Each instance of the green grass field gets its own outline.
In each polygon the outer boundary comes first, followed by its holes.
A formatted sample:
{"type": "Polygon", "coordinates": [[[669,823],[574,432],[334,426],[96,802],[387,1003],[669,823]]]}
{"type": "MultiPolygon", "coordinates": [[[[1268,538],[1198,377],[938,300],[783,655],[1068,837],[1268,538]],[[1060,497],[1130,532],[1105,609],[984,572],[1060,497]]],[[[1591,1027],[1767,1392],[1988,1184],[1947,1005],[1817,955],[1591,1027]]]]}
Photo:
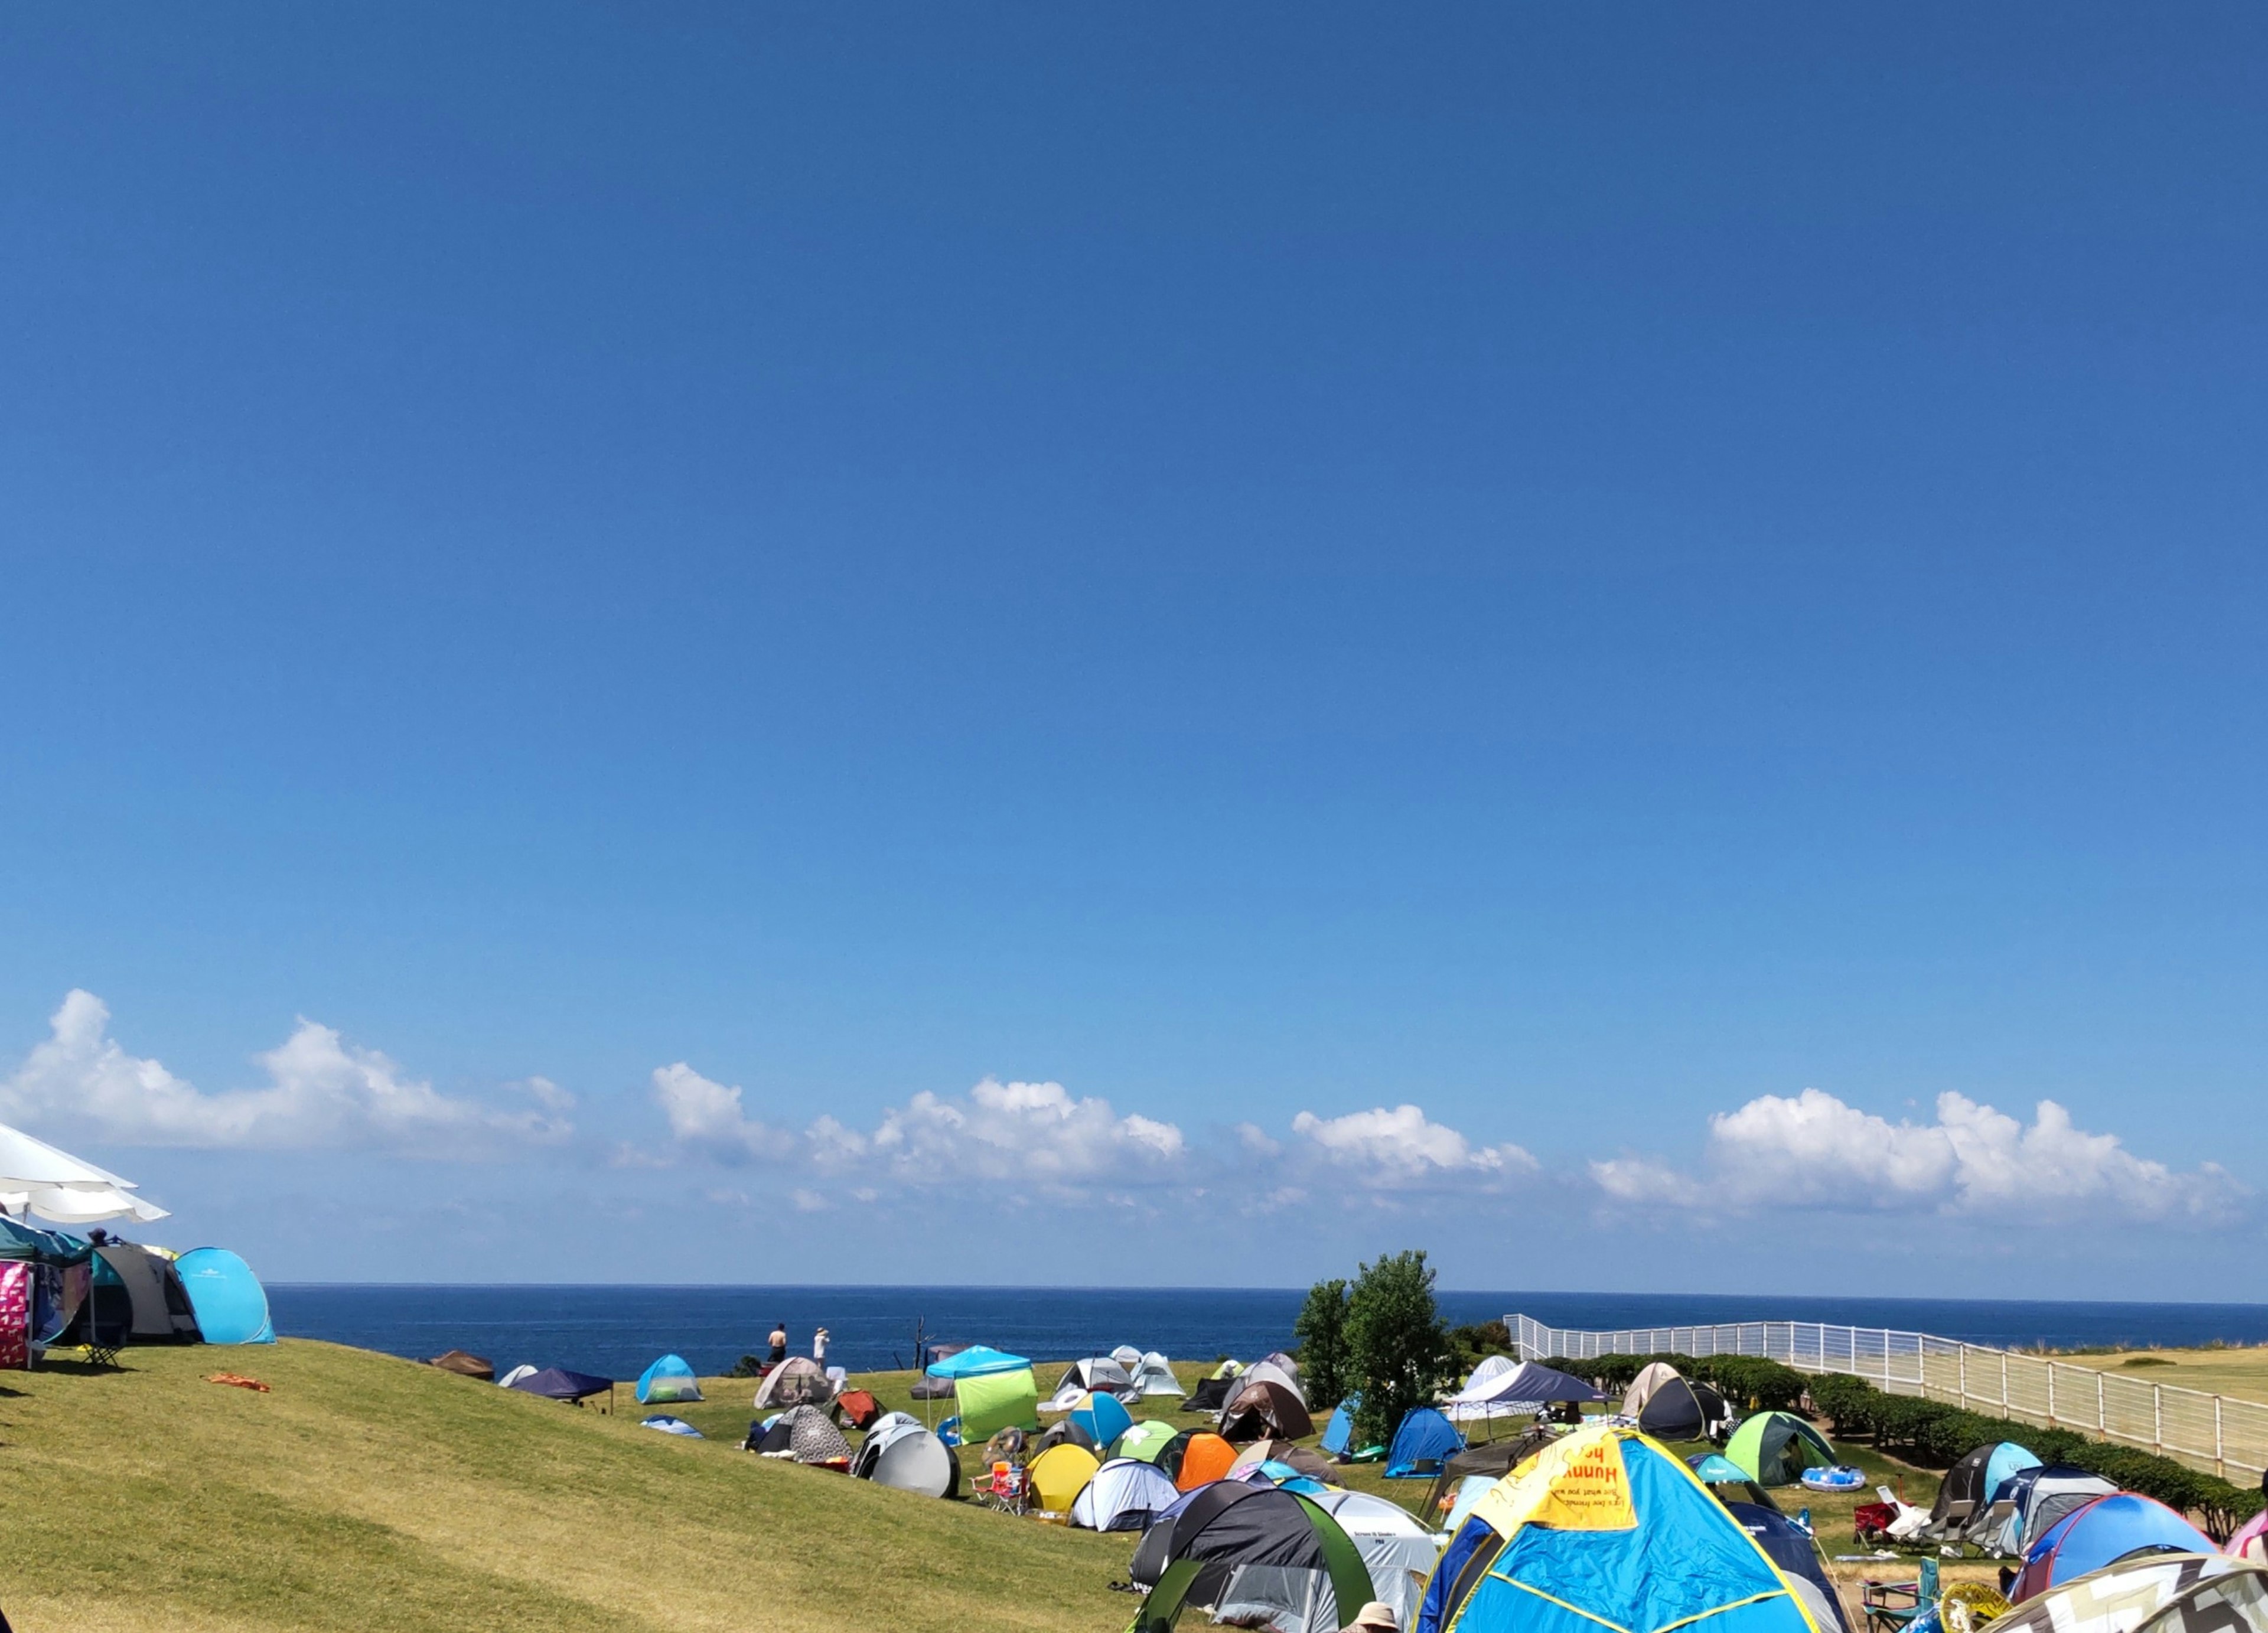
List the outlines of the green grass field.
{"type": "MultiPolygon", "coordinates": [[[[0,1389],[0,1480],[5,1480],[8,1548],[0,1558],[0,1606],[21,1633],[238,1633],[314,1629],[408,1633],[519,1629],[598,1633],[830,1628],[1116,1633],[1131,1618],[1133,1601],[1108,1585],[1124,1578],[1136,1538],[1092,1535],[957,1503],[924,1499],[740,1453],[755,1382],[704,1379],[705,1401],[670,1408],[711,1437],[697,1442],[644,1431],[625,1385],[615,1413],[563,1406],[364,1351],[291,1340],[271,1350],[137,1349],[115,1372],[59,1366],[11,1377],[0,1389]],[[204,1381],[222,1368],[248,1372],[272,1386],[265,1395],[204,1381]]],[[[1847,1549],[1852,1498],[1784,1495],[1791,1509],[1808,1500],[1826,1551],[1847,1549]]],[[[1418,1508],[1431,1481],[1386,1482],[1375,1464],[1343,1469],[1344,1482],[1418,1508]]],[[[1926,1504],[1936,1478],[1850,1447],[1852,1460],[1926,1504]]],[[[856,1378],[887,1407],[924,1413],[908,1395],[914,1373],[856,1378]]],[[[1191,1427],[1208,1421],[1154,1397],[1135,1413],[1191,1427]]],[[[1061,1364],[1038,1369],[1045,1389],[1061,1374],[1061,1364]]],[[[1176,1369],[1192,1385],[1205,1366],[1176,1369]]]]}

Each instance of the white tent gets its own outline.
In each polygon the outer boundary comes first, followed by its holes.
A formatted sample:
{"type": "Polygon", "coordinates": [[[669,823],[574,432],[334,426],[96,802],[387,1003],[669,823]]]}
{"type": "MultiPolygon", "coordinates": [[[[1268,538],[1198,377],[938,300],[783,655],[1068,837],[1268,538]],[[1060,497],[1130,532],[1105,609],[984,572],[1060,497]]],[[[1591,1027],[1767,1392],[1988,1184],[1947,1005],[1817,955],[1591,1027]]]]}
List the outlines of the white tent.
{"type": "Polygon", "coordinates": [[[0,1211],[16,1214],[29,1210],[62,1224],[89,1224],[127,1216],[145,1222],[167,1217],[166,1211],[134,1195],[135,1183],[72,1156],[16,1129],[0,1124],[0,1211]]]}
{"type": "Polygon", "coordinates": [[[1332,1490],[1314,1495],[1312,1500],[1332,1514],[1360,1554],[1371,1575],[1375,1599],[1394,1607],[1400,1626],[1412,1627],[1427,1581],[1438,1563],[1447,1534],[1432,1532],[1396,1504],[1375,1495],[1348,1490],[1332,1490]]]}
{"type": "Polygon", "coordinates": [[[1182,1497],[1174,1481],[1150,1463],[1123,1457],[1101,1464],[1075,1499],[1069,1516],[1073,1526],[1101,1531],[1145,1529],[1155,1516],[1176,1502],[1182,1497]]]}
{"type": "Polygon", "coordinates": [[[1073,1409],[1084,1395],[1090,1392],[1114,1395],[1123,1401],[1130,1401],[1138,1398],[1127,1369],[1109,1357],[1092,1357],[1073,1363],[1066,1372],[1056,1394],[1038,1405],[1041,1412],[1064,1412],[1073,1409]]]}
{"type": "Polygon", "coordinates": [[[932,1497],[951,1497],[959,1482],[959,1467],[954,1453],[939,1437],[906,1413],[886,1414],[873,1425],[850,1467],[851,1476],[871,1480],[879,1484],[932,1497]]]}
{"type": "Polygon", "coordinates": [[[1132,1385],[1142,1395],[1183,1397],[1187,1393],[1179,1383],[1172,1370],[1168,1358],[1160,1352],[1151,1351],[1142,1355],[1130,1374],[1132,1385]]]}
{"type": "Polygon", "coordinates": [[[1443,1405],[1444,1414],[1455,1423],[1538,1413],[1545,1404],[1570,1401],[1600,1401],[1605,1398],[1590,1384],[1534,1362],[1517,1363],[1501,1356],[1489,1357],[1476,1366],[1464,1388],[1443,1405]]]}

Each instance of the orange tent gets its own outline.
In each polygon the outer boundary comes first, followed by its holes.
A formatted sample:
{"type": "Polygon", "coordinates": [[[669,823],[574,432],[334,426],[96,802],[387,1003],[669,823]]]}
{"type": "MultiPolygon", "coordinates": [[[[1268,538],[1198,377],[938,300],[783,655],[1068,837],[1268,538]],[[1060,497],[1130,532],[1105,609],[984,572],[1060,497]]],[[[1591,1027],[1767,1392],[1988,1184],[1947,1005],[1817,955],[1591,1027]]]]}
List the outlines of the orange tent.
{"type": "Polygon", "coordinates": [[[1201,1431],[1192,1436],[1184,1449],[1175,1480],[1177,1489],[1185,1492],[1226,1475],[1235,1462],[1236,1450],[1219,1435],[1201,1431]]]}

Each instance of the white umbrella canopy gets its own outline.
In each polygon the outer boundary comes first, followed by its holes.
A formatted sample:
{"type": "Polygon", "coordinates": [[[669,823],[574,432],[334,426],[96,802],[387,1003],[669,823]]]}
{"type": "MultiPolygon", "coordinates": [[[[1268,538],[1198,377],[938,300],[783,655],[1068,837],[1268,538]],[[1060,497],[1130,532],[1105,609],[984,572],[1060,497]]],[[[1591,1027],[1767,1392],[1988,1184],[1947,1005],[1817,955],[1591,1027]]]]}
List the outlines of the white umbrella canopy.
{"type": "Polygon", "coordinates": [[[0,1204],[11,1213],[28,1210],[61,1223],[88,1223],[129,1216],[143,1221],[166,1217],[165,1211],[130,1194],[138,1188],[134,1183],[4,1124],[0,1124],[0,1204]]]}
{"type": "Polygon", "coordinates": [[[169,1211],[113,1187],[99,1190],[77,1190],[51,1187],[24,1191],[0,1191],[0,1212],[20,1214],[28,1211],[56,1223],[74,1225],[95,1224],[124,1217],[144,1224],[169,1217],[169,1211]]]}

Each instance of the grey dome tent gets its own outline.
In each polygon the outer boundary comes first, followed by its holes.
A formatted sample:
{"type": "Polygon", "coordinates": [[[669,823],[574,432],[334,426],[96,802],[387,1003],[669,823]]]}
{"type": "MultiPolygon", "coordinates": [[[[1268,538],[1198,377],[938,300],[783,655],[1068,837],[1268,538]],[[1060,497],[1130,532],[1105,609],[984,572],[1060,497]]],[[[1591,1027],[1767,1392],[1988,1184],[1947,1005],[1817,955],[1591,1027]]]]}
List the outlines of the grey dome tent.
{"type": "Polygon", "coordinates": [[[1174,1373],[1167,1357],[1156,1350],[1143,1354],[1130,1373],[1132,1386],[1141,1395],[1182,1397],[1187,1394],[1174,1373]]]}
{"type": "Polygon", "coordinates": [[[1315,1429],[1302,1401],[1293,1389],[1280,1382],[1263,1379],[1243,1383],[1222,1413],[1219,1431],[1222,1438],[1233,1443],[1268,1435],[1286,1439],[1301,1439],[1314,1433],[1315,1429]]]}
{"type": "Polygon", "coordinates": [[[758,1436],[752,1434],[750,1449],[764,1456],[792,1460],[799,1464],[816,1465],[840,1463],[848,1466],[851,1449],[829,1416],[817,1406],[805,1404],[790,1408],[758,1436]]]}
{"type": "Polygon", "coordinates": [[[2116,1484],[2100,1475],[2072,1466],[2054,1465],[2021,1470],[2004,1482],[1988,1509],[1972,1523],[1972,1540],[1998,1554],[2019,1557],[2028,1554],[2035,1542],[2061,1519],[2094,1499],[2117,1492],[2116,1484]]]}
{"type": "Polygon", "coordinates": [[[1128,1370],[1109,1357],[1094,1357],[1076,1361],[1067,1369],[1054,1395],[1039,1405],[1042,1411],[1067,1411],[1077,1405],[1081,1396],[1088,1393],[1108,1394],[1128,1402],[1139,1397],[1128,1370]]]}
{"type": "Polygon", "coordinates": [[[758,1410],[806,1405],[825,1405],[834,1398],[835,1389],[822,1365],[809,1357],[792,1357],[767,1372],[755,1396],[754,1408],[758,1410]]]}
{"type": "Polygon", "coordinates": [[[1675,1375],[1655,1387],[1638,1414],[1638,1426],[1646,1434],[1660,1441],[1690,1441],[1705,1438],[1727,1416],[1723,1398],[1710,1386],[1675,1375]]]}
{"type": "Polygon", "coordinates": [[[1312,1500],[1333,1517],[1354,1544],[1371,1576],[1373,1597],[1395,1609],[1400,1627],[1411,1629],[1428,1578],[1440,1557],[1440,1539],[1395,1503],[1369,1493],[1336,1490],[1312,1496],[1312,1500]]]}
{"type": "Polygon", "coordinates": [[[909,1415],[893,1412],[877,1421],[853,1460],[850,1471],[853,1477],[872,1480],[874,1483],[933,1497],[949,1497],[957,1488],[960,1472],[955,1454],[941,1439],[909,1415]]]}
{"type": "Polygon", "coordinates": [[[1130,1574],[1136,1582],[1155,1585],[1138,1612],[1130,1633],[1166,1633],[1189,1607],[1208,1611],[1213,1622],[1270,1626],[1287,1633],[1324,1633],[1339,1627],[1371,1596],[1371,1575],[1353,1541],[1330,1515],[1307,1498],[1283,1490],[1224,1480],[1194,1493],[1172,1518],[1152,1526],[1138,1546],[1130,1574]]]}
{"type": "Polygon", "coordinates": [[[1155,1517],[1177,1502],[1181,1496],[1173,1480],[1149,1463],[1129,1458],[1116,1458],[1102,1464],[1075,1498],[1069,1514],[1071,1526],[1103,1532],[1146,1529],[1155,1517]]]}

